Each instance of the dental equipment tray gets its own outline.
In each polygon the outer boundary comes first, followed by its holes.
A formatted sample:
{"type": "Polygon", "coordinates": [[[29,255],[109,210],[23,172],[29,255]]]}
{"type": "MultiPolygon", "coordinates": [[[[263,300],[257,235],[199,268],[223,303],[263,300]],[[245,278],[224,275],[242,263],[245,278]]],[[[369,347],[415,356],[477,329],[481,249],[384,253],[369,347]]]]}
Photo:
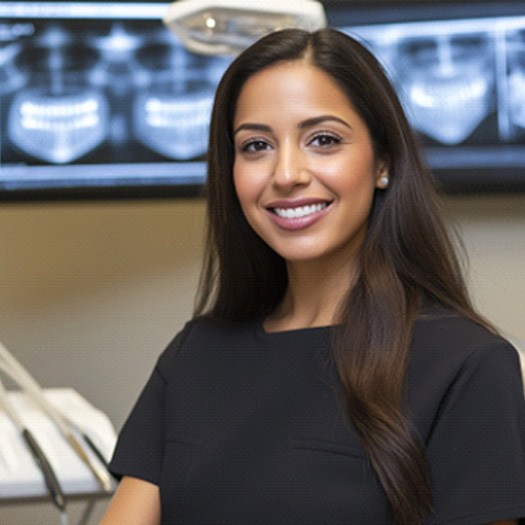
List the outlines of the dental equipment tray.
{"type": "MultiPolygon", "coordinates": [[[[66,496],[94,495],[102,493],[101,486],[88,467],[81,460],[54,424],[38,406],[21,391],[11,391],[7,394],[22,420],[38,441],[42,449],[56,473],[59,482],[66,496]]],[[[6,412],[0,409],[0,501],[49,497],[42,473],[35,462],[20,432],[6,412]]],[[[116,441],[116,434],[108,417],[93,406],[72,388],[54,388],[43,390],[45,397],[68,419],[84,431],[96,446],[105,459],[109,460],[116,441]]]]}

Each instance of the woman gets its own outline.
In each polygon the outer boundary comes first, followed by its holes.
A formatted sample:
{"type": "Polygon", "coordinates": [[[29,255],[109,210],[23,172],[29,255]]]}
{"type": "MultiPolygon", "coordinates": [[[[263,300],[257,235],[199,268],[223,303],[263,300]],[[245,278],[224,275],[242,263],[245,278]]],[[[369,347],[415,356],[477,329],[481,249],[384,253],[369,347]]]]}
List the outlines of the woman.
{"type": "Polygon", "coordinates": [[[517,355],[510,345],[496,335],[470,305],[455,254],[435,204],[432,185],[396,95],[376,60],[366,49],[345,34],[326,29],[311,34],[295,29],[269,35],[238,56],[218,86],[211,125],[208,187],[208,249],[196,315],[164,353],[122,432],[110,467],[122,479],[103,523],[327,524],[516,523],[525,515],[525,407],[517,355]]]}

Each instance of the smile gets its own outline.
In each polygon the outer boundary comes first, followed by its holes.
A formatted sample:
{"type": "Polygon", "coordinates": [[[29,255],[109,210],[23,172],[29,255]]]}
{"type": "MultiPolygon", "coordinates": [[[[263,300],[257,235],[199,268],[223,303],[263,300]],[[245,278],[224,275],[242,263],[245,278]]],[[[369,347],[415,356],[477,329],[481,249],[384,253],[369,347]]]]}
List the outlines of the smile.
{"type": "Polygon", "coordinates": [[[273,208],[272,211],[280,217],[290,219],[307,217],[308,216],[318,212],[327,207],[329,203],[320,203],[316,204],[294,207],[296,208],[273,208]]]}
{"type": "Polygon", "coordinates": [[[270,204],[267,208],[270,218],[280,229],[290,231],[298,231],[306,229],[315,224],[328,214],[332,206],[333,201],[322,201],[318,199],[302,199],[296,202],[286,201],[275,202],[270,204]]]}

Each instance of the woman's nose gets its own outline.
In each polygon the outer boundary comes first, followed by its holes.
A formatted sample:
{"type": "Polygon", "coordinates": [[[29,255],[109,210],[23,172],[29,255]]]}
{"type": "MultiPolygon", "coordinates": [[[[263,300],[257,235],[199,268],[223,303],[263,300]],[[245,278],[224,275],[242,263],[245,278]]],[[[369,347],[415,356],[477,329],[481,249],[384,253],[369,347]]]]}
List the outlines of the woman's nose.
{"type": "Polygon", "coordinates": [[[280,148],[277,153],[273,176],[273,182],[275,186],[286,188],[307,184],[310,180],[310,173],[307,168],[307,164],[303,154],[299,149],[291,145],[287,145],[280,148]]]}

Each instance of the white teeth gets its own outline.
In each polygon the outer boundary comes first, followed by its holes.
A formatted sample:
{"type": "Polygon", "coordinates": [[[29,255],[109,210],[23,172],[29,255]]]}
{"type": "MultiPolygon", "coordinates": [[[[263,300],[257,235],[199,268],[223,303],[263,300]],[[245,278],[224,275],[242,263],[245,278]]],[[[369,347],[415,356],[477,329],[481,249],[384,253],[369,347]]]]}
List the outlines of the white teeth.
{"type": "Polygon", "coordinates": [[[327,207],[327,203],[321,203],[319,204],[309,205],[293,208],[274,208],[273,210],[279,217],[288,218],[299,218],[307,216],[320,211],[326,207],[327,207]]]}

